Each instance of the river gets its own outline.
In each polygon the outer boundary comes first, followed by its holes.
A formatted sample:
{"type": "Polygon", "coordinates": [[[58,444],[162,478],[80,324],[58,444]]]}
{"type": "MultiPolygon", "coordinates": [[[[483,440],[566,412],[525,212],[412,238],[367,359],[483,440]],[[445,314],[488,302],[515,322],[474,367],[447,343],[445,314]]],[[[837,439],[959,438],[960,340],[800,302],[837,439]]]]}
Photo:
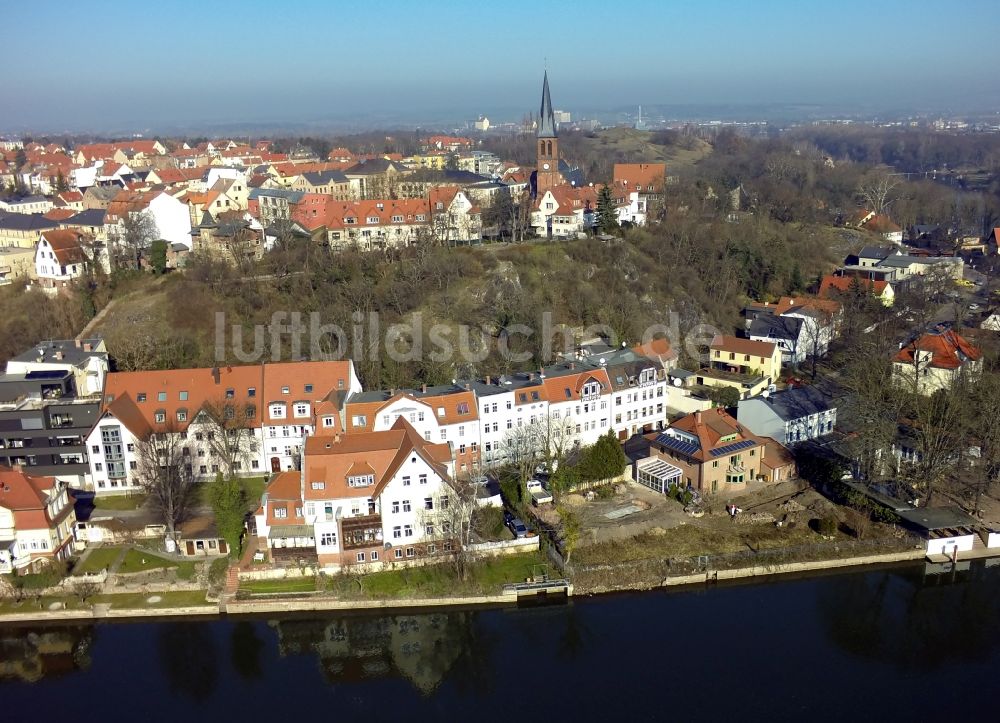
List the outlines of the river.
{"type": "Polygon", "coordinates": [[[0,708],[4,721],[72,720],[77,721],[342,721],[713,720],[822,721],[999,719],[1000,707],[993,692],[1000,666],[1000,568],[974,563],[969,570],[929,576],[922,565],[747,584],[607,596],[542,607],[388,615],[291,616],[275,619],[163,621],[74,626],[0,627],[0,708]]]}

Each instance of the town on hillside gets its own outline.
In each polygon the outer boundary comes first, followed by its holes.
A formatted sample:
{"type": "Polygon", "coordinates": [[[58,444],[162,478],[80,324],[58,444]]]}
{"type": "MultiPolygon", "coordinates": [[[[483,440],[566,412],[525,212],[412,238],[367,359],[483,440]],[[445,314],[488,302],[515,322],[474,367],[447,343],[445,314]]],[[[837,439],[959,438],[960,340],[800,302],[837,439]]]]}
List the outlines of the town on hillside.
{"type": "MultiPolygon", "coordinates": [[[[1000,554],[1000,288],[997,284],[1000,174],[972,189],[835,154],[825,128],[762,141],[727,129],[575,130],[555,107],[546,71],[537,116],[505,135],[481,118],[467,135],[415,134],[401,151],[387,135],[384,149],[282,139],[5,139],[0,149],[0,298],[6,313],[0,347],[0,613],[116,604],[116,595],[156,592],[156,601],[215,601],[222,607],[302,595],[337,600],[567,594],[718,578],[721,573],[824,561],[926,558],[933,566],[1000,554]],[[393,355],[397,336],[375,351],[354,341],[378,313],[388,326],[428,317],[457,339],[470,328],[492,348],[467,360],[393,355]],[[293,350],[277,326],[253,337],[275,315],[323,314],[340,329],[293,350]],[[548,351],[530,327],[551,312],[566,343],[548,351]],[[638,150],[615,148],[614,138],[644,139],[638,150]]],[[[423,332],[410,332],[411,353],[423,332]]]]}

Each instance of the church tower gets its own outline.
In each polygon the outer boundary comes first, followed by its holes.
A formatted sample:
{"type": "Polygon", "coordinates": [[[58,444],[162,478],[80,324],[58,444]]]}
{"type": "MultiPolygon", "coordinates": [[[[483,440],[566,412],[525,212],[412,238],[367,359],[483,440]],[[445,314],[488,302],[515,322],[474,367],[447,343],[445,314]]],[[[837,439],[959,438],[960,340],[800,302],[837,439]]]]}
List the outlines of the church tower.
{"type": "Polygon", "coordinates": [[[565,182],[559,170],[559,162],[558,139],[546,70],[544,77],[539,121],[536,134],[537,152],[536,183],[537,195],[541,196],[549,188],[565,182]]]}

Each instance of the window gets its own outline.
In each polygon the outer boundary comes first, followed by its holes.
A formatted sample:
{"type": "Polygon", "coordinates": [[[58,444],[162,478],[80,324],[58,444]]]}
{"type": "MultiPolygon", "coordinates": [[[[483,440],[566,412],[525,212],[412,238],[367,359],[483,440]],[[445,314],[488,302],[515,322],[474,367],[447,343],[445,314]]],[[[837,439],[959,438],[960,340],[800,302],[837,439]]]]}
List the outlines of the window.
{"type": "Polygon", "coordinates": [[[393,529],[393,538],[401,538],[402,534],[402,530],[401,526],[394,526],[393,529]]]}
{"type": "Polygon", "coordinates": [[[460,402],[457,407],[457,414],[462,415],[469,414],[469,406],[467,402],[460,402]]]}
{"type": "Polygon", "coordinates": [[[269,412],[272,418],[281,419],[285,417],[285,408],[284,404],[279,403],[270,405],[269,412]]]}
{"type": "Polygon", "coordinates": [[[311,489],[316,490],[321,490],[325,489],[325,481],[312,481],[311,484],[311,489]]]}
{"type": "Polygon", "coordinates": [[[256,415],[256,409],[254,405],[248,405],[245,409],[245,418],[249,420],[254,419],[256,415]]]}
{"type": "Polygon", "coordinates": [[[406,549],[406,557],[410,558],[415,557],[415,550],[413,547],[409,547],[407,548],[406,549]]]}
{"type": "Polygon", "coordinates": [[[374,485],[374,475],[356,475],[348,477],[348,483],[349,487],[364,487],[374,485]]]}
{"type": "Polygon", "coordinates": [[[287,517],[287,509],[284,507],[274,507],[274,517],[277,519],[283,519],[287,517]]]}
{"type": "Polygon", "coordinates": [[[181,409],[176,412],[176,417],[178,422],[185,422],[187,419],[187,410],[181,409]]]}
{"type": "Polygon", "coordinates": [[[430,497],[428,497],[424,499],[424,508],[427,510],[433,510],[434,505],[433,504],[433,499],[430,497]]]}
{"type": "Polygon", "coordinates": [[[313,385],[309,383],[308,383],[304,385],[304,392],[307,393],[312,393],[313,391],[313,385]]]}
{"type": "Polygon", "coordinates": [[[100,446],[98,445],[92,445],[92,453],[97,454],[101,453],[100,452],[100,446]]]}
{"type": "Polygon", "coordinates": [[[249,389],[248,387],[248,392],[247,396],[250,398],[254,398],[256,395],[256,391],[255,387],[250,387],[249,389]]]}
{"type": "Polygon", "coordinates": [[[308,404],[304,403],[296,403],[294,410],[295,417],[304,417],[308,416],[309,410],[308,404]]]}
{"type": "Polygon", "coordinates": [[[434,525],[429,523],[425,525],[425,535],[430,536],[434,534],[434,525]]]}
{"type": "Polygon", "coordinates": [[[407,475],[402,477],[402,485],[405,486],[410,486],[411,484],[411,477],[407,475]]]}
{"type": "Polygon", "coordinates": [[[403,556],[403,550],[401,549],[395,549],[394,552],[394,557],[397,559],[401,559],[403,556]]]}
{"type": "Polygon", "coordinates": [[[146,401],[146,393],[142,392],[138,392],[137,395],[136,401],[141,403],[146,401]]]}
{"type": "Polygon", "coordinates": [[[158,392],[157,396],[157,400],[161,402],[163,402],[167,400],[167,393],[165,392],[158,392]]]}
{"type": "Polygon", "coordinates": [[[400,505],[399,501],[393,501],[391,505],[391,510],[393,514],[399,513],[400,509],[400,505]]]}
{"type": "Polygon", "coordinates": [[[281,389],[282,394],[289,394],[291,389],[287,386],[283,386],[281,389]]]}
{"type": "Polygon", "coordinates": [[[103,467],[102,468],[102,463],[95,463],[95,471],[100,472],[102,471],[103,467]]]}
{"type": "Polygon", "coordinates": [[[157,410],[155,413],[155,421],[158,423],[164,423],[166,418],[165,410],[157,410]]]}
{"type": "Polygon", "coordinates": [[[334,418],[331,416],[327,416],[323,418],[323,428],[330,428],[334,426],[334,418]]]}
{"type": "Polygon", "coordinates": [[[230,388],[229,388],[225,390],[225,398],[228,399],[233,399],[235,394],[235,393],[234,389],[230,388]]]}
{"type": "Polygon", "coordinates": [[[402,502],[402,506],[403,512],[410,512],[411,510],[411,504],[409,500],[405,500],[402,502]]]}
{"type": "Polygon", "coordinates": [[[371,561],[376,561],[379,559],[379,555],[378,551],[373,550],[372,552],[371,550],[370,557],[371,561]]]}
{"type": "Polygon", "coordinates": [[[358,552],[356,558],[358,563],[359,562],[365,562],[366,558],[366,556],[364,552],[358,552]]]}
{"type": "Polygon", "coordinates": [[[422,486],[423,485],[427,484],[427,474],[420,474],[419,477],[419,482],[422,486]]]}
{"type": "Polygon", "coordinates": [[[231,420],[235,419],[235,409],[231,406],[227,405],[224,409],[224,419],[231,420]]]}
{"type": "Polygon", "coordinates": [[[360,427],[366,427],[367,422],[366,420],[366,416],[362,415],[357,415],[352,418],[352,422],[353,426],[360,427]]]}
{"type": "Polygon", "coordinates": [[[443,509],[448,509],[450,501],[448,495],[440,497],[440,507],[443,509]]]}

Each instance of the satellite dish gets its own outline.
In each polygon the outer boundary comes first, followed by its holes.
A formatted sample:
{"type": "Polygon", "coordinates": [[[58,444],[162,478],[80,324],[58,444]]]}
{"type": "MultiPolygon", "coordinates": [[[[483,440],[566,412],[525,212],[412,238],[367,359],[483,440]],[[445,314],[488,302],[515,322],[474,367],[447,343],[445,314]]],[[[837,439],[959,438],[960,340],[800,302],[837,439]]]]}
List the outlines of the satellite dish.
{"type": "Polygon", "coordinates": [[[673,382],[673,386],[677,387],[681,387],[682,385],[682,380],[679,378],[674,378],[672,384],[673,382]]]}

